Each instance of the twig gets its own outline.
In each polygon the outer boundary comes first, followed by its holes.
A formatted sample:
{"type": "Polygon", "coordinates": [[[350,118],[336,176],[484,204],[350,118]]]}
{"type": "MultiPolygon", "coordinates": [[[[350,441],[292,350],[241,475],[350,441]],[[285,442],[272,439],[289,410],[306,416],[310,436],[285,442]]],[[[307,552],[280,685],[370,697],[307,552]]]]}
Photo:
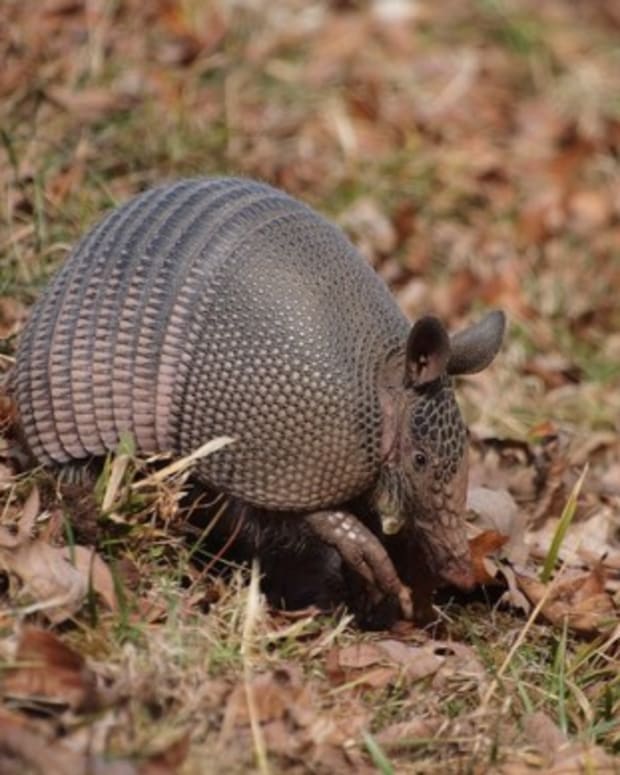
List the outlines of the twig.
{"type": "Polygon", "coordinates": [[[270,770],[265,743],[260,725],[252,681],[251,653],[252,647],[252,637],[259,614],[260,606],[259,580],[260,575],[258,562],[255,558],[252,564],[251,578],[249,585],[245,620],[242,634],[241,653],[243,661],[244,685],[250,723],[259,771],[262,775],[270,775],[270,770]]]}
{"type": "Polygon", "coordinates": [[[227,437],[220,437],[209,441],[193,452],[186,456],[175,461],[145,478],[132,484],[132,490],[136,491],[142,489],[158,484],[164,481],[168,478],[185,470],[198,460],[221,449],[234,441],[234,439],[227,437]]]}
{"type": "Polygon", "coordinates": [[[549,598],[554,589],[566,566],[562,566],[555,578],[548,586],[545,592],[532,611],[529,617],[512,646],[498,671],[496,676],[491,683],[482,700],[479,711],[482,715],[486,710],[488,705],[499,685],[500,680],[504,675],[517,651],[519,649],[537,617],[549,598]]]}

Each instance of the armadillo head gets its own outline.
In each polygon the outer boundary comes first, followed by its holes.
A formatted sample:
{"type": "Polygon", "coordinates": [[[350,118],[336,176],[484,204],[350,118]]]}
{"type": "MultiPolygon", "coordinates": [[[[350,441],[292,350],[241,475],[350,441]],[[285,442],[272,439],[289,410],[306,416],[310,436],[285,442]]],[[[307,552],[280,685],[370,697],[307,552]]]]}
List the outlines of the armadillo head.
{"type": "Polygon", "coordinates": [[[468,472],[467,431],[453,392],[451,376],[481,371],[493,360],[501,344],[505,326],[504,313],[497,311],[489,314],[479,323],[450,338],[438,319],[424,316],[413,327],[407,341],[403,378],[401,359],[397,381],[393,374],[382,396],[384,419],[382,470],[374,493],[375,506],[380,516],[384,533],[393,534],[403,529],[421,547],[431,571],[445,581],[466,589],[473,586],[474,580],[464,520],[468,472]]]}

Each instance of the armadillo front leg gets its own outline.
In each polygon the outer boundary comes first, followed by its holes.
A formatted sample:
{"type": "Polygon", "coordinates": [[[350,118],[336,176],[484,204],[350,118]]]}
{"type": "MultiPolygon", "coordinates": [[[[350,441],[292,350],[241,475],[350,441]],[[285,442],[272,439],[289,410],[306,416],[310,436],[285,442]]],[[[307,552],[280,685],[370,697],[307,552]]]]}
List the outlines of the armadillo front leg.
{"type": "Polygon", "coordinates": [[[319,538],[336,548],[345,562],[361,575],[371,586],[385,594],[393,595],[398,598],[403,614],[407,619],[413,618],[413,607],[410,589],[402,583],[387,552],[376,536],[369,530],[352,514],[344,511],[319,511],[306,516],[306,521],[319,538]]]}

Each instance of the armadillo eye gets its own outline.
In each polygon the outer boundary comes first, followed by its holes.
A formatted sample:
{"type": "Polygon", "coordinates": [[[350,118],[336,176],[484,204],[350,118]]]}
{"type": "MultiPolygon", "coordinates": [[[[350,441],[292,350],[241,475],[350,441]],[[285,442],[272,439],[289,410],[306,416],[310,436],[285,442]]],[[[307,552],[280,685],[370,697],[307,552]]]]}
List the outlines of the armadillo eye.
{"type": "Polygon", "coordinates": [[[414,459],[415,465],[419,468],[424,468],[427,463],[427,458],[425,454],[421,452],[416,452],[414,455],[414,459]]]}

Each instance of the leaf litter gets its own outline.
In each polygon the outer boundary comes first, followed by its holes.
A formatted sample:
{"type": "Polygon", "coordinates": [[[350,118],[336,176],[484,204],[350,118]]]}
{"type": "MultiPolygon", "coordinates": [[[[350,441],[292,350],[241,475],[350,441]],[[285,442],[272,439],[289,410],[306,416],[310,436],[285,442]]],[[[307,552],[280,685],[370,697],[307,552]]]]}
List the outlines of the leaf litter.
{"type": "Polygon", "coordinates": [[[19,588],[14,590],[12,597],[18,605],[23,607],[22,613],[42,611],[52,624],[57,624],[71,617],[82,607],[90,590],[96,592],[112,612],[117,609],[113,578],[107,564],[93,549],[78,545],[56,546],[49,542],[44,534],[35,537],[35,523],[39,515],[39,493],[35,484],[24,505],[19,520],[8,525],[0,523],[0,567],[18,582],[19,588]]]}
{"type": "Polygon", "coordinates": [[[617,66],[612,49],[620,22],[613,2],[414,3],[285,3],[259,9],[254,4],[124,0],[116,5],[49,0],[35,17],[24,3],[11,0],[2,6],[2,223],[0,240],[2,368],[8,368],[28,308],[69,247],[108,206],[157,181],[184,174],[236,172],[264,178],[299,195],[340,222],[389,283],[408,315],[434,310],[456,329],[482,305],[505,307],[511,318],[510,339],[493,369],[460,385],[472,435],[470,538],[481,594],[466,602],[444,597],[426,631],[397,621],[390,632],[358,633],[348,614],[282,613],[254,601],[253,632],[242,634],[248,599],[244,571],[234,568],[227,579],[200,573],[177,535],[184,470],[168,481],[161,469],[136,479],[133,458],[117,459],[102,502],[60,499],[35,474],[31,483],[15,434],[15,410],[2,395],[0,562],[7,578],[1,613],[4,702],[0,723],[0,771],[146,773],[276,770],[347,772],[376,771],[376,761],[397,771],[612,772],[620,749],[617,630],[620,581],[620,338],[617,156],[620,148],[617,66]],[[585,463],[589,465],[568,529],[557,547],[563,512],[585,463]],[[260,765],[256,757],[257,728],[267,750],[260,765]],[[248,690],[255,700],[255,718],[249,715],[248,690]]]}

